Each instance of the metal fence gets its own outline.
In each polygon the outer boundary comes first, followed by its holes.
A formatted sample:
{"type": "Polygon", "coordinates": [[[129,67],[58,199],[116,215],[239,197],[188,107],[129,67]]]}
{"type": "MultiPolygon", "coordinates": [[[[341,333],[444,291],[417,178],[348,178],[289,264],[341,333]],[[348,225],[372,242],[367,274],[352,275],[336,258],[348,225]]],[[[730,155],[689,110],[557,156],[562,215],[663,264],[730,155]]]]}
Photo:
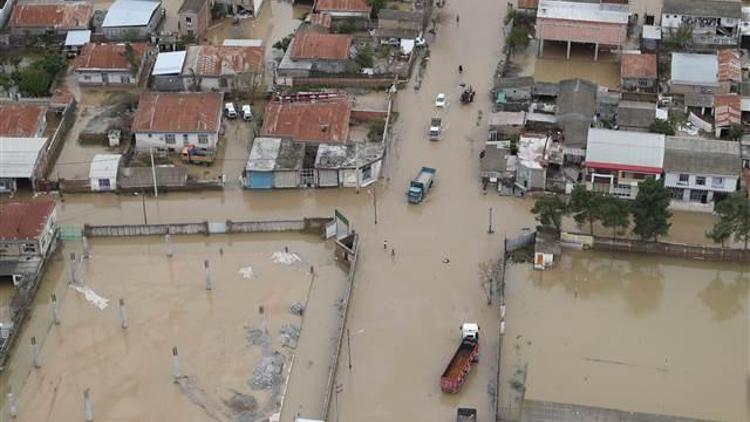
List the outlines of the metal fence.
{"type": "Polygon", "coordinates": [[[649,242],[631,239],[616,239],[601,237],[594,237],[594,242],[593,249],[608,251],[629,252],[665,255],[699,260],[720,261],[750,262],[750,251],[746,250],[712,247],[674,243],[662,242],[649,242]]]}
{"type": "Polygon", "coordinates": [[[202,222],[158,224],[112,225],[85,225],[82,233],[88,237],[119,237],[136,236],[177,235],[251,233],[288,232],[301,231],[315,233],[322,233],[325,225],[334,219],[328,217],[317,217],[292,220],[248,221],[235,222],[230,220],[219,222],[202,222]]]}

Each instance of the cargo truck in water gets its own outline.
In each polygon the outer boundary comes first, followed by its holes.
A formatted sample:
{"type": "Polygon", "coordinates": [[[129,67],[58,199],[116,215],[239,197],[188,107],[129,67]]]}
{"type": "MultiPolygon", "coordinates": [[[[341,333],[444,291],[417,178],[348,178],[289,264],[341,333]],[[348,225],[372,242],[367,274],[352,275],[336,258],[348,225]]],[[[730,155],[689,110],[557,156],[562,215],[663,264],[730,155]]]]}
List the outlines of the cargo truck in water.
{"type": "Polygon", "coordinates": [[[457,393],[460,389],[462,385],[472,368],[472,364],[479,361],[479,326],[475,323],[463,323],[461,326],[461,342],[445,370],[440,379],[440,385],[443,392],[450,393],[457,393]]]}
{"type": "Polygon", "coordinates": [[[433,185],[436,172],[435,168],[426,167],[422,167],[420,171],[417,175],[411,182],[406,196],[409,203],[418,204],[423,201],[433,185]]]}

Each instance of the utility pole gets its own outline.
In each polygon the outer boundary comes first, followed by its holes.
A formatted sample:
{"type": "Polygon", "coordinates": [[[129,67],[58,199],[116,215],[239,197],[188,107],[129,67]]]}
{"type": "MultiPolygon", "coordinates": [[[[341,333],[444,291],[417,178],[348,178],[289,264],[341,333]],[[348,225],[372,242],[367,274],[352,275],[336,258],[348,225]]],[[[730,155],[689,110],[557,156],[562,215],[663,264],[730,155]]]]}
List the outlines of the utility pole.
{"type": "Polygon", "coordinates": [[[374,224],[376,225],[378,224],[377,209],[377,201],[376,188],[374,184],[371,192],[372,194],[373,199],[374,217],[374,224]]]}
{"type": "Polygon", "coordinates": [[[339,416],[338,397],[339,393],[343,392],[343,384],[338,384],[334,386],[335,396],[335,410],[336,416],[334,421],[339,422],[339,416]]]}
{"type": "Polygon", "coordinates": [[[157,180],[156,175],[154,161],[153,149],[151,146],[149,149],[150,154],[151,166],[153,182],[153,186],[155,198],[158,198],[157,180]]]}
{"type": "Polygon", "coordinates": [[[141,192],[142,202],[142,208],[144,223],[146,225],[148,225],[147,215],[145,201],[145,194],[142,188],[141,192]]]}
{"type": "Polygon", "coordinates": [[[351,350],[350,335],[350,331],[347,327],[347,341],[348,361],[348,365],[350,372],[352,369],[352,365],[351,350]]]}
{"type": "Polygon", "coordinates": [[[493,223],[493,209],[491,206],[489,209],[489,221],[488,234],[493,234],[494,232],[492,225],[493,223]]]}

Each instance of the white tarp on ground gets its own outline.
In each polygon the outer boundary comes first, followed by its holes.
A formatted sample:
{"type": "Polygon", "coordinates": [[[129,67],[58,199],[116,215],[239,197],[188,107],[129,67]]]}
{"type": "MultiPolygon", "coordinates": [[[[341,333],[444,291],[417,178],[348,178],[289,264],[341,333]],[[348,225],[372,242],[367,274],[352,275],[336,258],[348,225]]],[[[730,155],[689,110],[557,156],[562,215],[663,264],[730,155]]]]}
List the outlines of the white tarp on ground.
{"type": "Polygon", "coordinates": [[[31,178],[38,161],[39,155],[47,140],[46,138],[28,138],[0,137],[0,178],[31,178]]]}

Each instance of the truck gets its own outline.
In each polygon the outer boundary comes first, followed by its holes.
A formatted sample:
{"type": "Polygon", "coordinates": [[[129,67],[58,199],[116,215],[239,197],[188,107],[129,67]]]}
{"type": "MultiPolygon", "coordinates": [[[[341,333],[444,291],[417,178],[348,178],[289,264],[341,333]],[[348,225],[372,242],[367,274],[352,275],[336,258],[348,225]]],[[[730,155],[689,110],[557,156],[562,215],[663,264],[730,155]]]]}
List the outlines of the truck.
{"type": "Polygon", "coordinates": [[[438,117],[434,117],[430,119],[429,140],[434,141],[440,140],[442,133],[442,119],[438,117]]]}
{"type": "Polygon", "coordinates": [[[479,326],[475,323],[463,323],[460,328],[461,330],[461,342],[442,375],[440,379],[440,386],[443,392],[455,394],[459,391],[462,385],[472,368],[472,364],[479,361],[479,326]]]}
{"type": "Polygon", "coordinates": [[[461,95],[461,103],[464,104],[468,104],[473,102],[476,93],[471,85],[468,86],[468,87],[464,89],[461,95]]]}
{"type": "Polygon", "coordinates": [[[456,422],[477,422],[477,410],[474,408],[457,408],[457,415],[456,422]]]}
{"type": "Polygon", "coordinates": [[[422,167],[420,171],[415,178],[411,182],[407,194],[408,203],[417,204],[422,202],[431,188],[433,184],[436,171],[434,168],[426,167],[422,167]]]}
{"type": "Polygon", "coordinates": [[[215,157],[215,151],[209,149],[197,147],[191,144],[184,147],[181,152],[181,158],[183,162],[194,164],[203,164],[210,165],[214,161],[215,157]]]}

